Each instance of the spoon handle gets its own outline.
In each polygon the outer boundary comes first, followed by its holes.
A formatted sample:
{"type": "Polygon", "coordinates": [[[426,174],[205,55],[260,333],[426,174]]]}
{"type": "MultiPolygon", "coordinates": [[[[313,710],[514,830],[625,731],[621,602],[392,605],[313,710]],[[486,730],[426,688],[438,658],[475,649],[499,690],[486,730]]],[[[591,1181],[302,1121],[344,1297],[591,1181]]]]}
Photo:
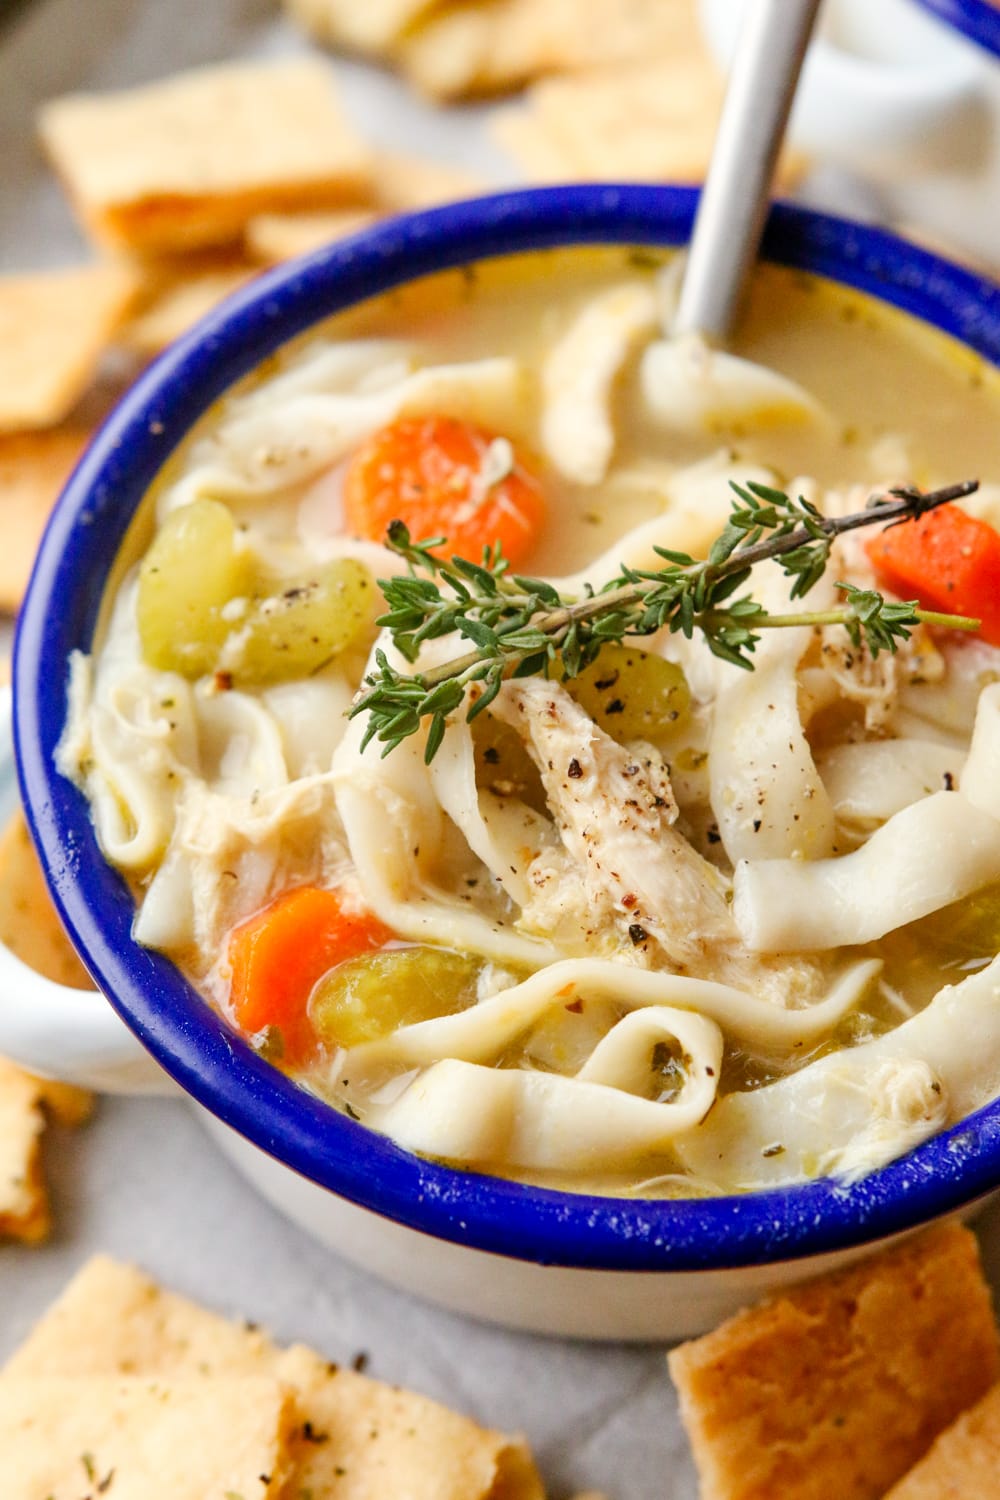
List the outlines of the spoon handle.
{"type": "Polygon", "coordinates": [[[723,342],[731,327],[745,278],[755,259],[764,223],[774,171],[802,64],[821,0],[749,0],[723,106],[706,183],[701,195],[672,333],[696,332],[723,342]]]}

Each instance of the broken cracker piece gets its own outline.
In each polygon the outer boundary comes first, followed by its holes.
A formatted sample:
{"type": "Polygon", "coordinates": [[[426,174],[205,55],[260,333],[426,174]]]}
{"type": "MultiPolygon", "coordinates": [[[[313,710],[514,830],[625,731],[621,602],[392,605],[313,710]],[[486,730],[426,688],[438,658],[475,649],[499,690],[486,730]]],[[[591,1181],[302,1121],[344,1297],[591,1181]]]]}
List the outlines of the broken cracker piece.
{"type": "Polygon", "coordinates": [[[36,1081],[5,1059],[0,1058],[0,1235],[15,1238],[27,1243],[35,1243],[47,1236],[50,1226],[50,1214],[41,1161],[41,1138],[45,1123],[36,1081]]]}
{"type": "MultiPolygon", "coordinates": [[[[703,179],[709,161],[722,100],[723,82],[712,62],[699,50],[662,59],[543,80],[528,91],[524,107],[554,151],[564,159],[569,176],[580,179],[696,182],[703,179]]],[[[519,148],[517,137],[509,136],[503,112],[494,118],[492,129],[497,140],[515,154],[519,148]]]]}
{"type": "Polygon", "coordinates": [[[340,1370],[301,1345],[281,1352],[253,1325],[234,1323],[160,1287],[137,1269],[100,1257],[86,1264],[7,1363],[0,1383],[57,1375],[69,1377],[111,1376],[124,1370],[149,1379],[177,1379],[199,1372],[207,1381],[264,1374],[290,1384],[296,1392],[297,1426],[291,1441],[298,1490],[337,1494],[338,1500],[371,1500],[372,1495],[406,1494],[408,1500],[531,1500],[543,1500],[542,1486],[524,1441],[486,1429],[424,1397],[384,1385],[352,1371],[340,1370]]]}
{"type": "Polygon", "coordinates": [[[494,94],[521,86],[539,73],[546,50],[548,24],[539,0],[481,0],[480,4],[456,6],[432,12],[415,25],[400,42],[395,52],[402,70],[413,86],[437,103],[494,94]]]}
{"type": "Polygon", "coordinates": [[[992,1384],[1000,1370],[998,1336],[973,1234],[956,1224],[935,1227],[849,1269],[809,1282],[737,1315],[706,1336],[677,1347],[668,1358],[701,1481],[701,1500],[768,1500],[793,1493],[797,1500],[877,1500],[925,1451],[937,1435],[992,1384]]]}
{"type": "Polygon", "coordinates": [[[382,59],[390,58],[397,43],[411,25],[432,8],[440,8],[440,0],[364,0],[363,4],[355,0],[283,0],[286,8],[295,20],[319,40],[345,47],[382,59]]]}
{"type": "Polygon", "coordinates": [[[92,983],[66,935],[53,904],[22,812],[17,810],[0,837],[0,941],[21,961],[55,983],[74,988],[91,989],[92,983]]]}
{"type": "Polygon", "coordinates": [[[257,275],[260,267],[232,258],[228,264],[194,265],[186,270],[180,267],[165,271],[154,282],[139,308],[122,330],[121,341],[124,346],[143,357],[153,357],[174,342],[235,291],[257,275]]]}
{"type": "Polygon", "coordinates": [[[51,1216],[42,1163],[41,1144],[48,1111],[60,1124],[73,1126],[84,1122],[92,1110],[92,1096],[84,1090],[35,1078],[4,1058],[0,1058],[0,1237],[10,1237],[32,1244],[46,1238],[51,1226],[51,1216]]]}
{"type": "Polygon", "coordinates": [[[106,1493],[115,1500],[278,1500],[289,1472],[288,1440],[293,1421],[292,1394],[274,1378],[164,1380],[134,1377],[0,1379],[0,1469],[4,1495],[17,1500],[77,1500],[106,1493]]]}
{"type": "Polygon", "coordinates": [[[40,116],[40,134],[50,157],[68,187],[85,227],[102,243],[147,254],[163,253],[234,241],[254,213],[329,206],[355,196],[368,184],[372,155],[345,119],[335,96],[333,74],[325,64],[305,58],[270,63],[239,63],[199,69],[137,88],[109,94],[68,96],[45,105],[40,116]]]}
{"type": "Polygon", "coordinates": [[[963,1414],[937,1438],[927,1454],[888,1493],[884,1500],[994,1500],[1000,1493],[1000,1385],[995,1385],[977,1404],[963,1414]]]}
{"type": "Polygon", "coordinates": [[[251,220],[246,229],[246,246],[249,253],[265,264],[275,264],[312,251],[351,235],[377,221],[378,214],[368,209],[345,209],[321,213],[260,215],[251,220]]]}
{"type": "Polygon", "coordinates": [[[71,269],[0,277],[0,433],[53,427],[69,413],[94,380],[101,360],[136,293],[136,276],[126,267],[116,265],[91,265],[71,269]]]}
{"type": "Polygon", "coordinates": [[[72,424],[45,432],[0,435],[0,531],[4,540],[0,553],[0,609],[13,613],[20,607],[38,546],[52,507],[89,438],[89,432],[72,424]]]}

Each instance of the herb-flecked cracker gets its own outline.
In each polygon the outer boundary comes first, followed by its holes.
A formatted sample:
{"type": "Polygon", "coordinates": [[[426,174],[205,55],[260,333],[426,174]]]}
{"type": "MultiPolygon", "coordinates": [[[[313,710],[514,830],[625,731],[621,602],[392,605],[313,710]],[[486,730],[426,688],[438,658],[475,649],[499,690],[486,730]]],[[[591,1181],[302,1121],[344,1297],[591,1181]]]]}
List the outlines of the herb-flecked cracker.
{"type": "Polygon", "coordinates": [[[544,1490],[525,1442],[485,1428],[425,1397],[369,1379],[350,1370],[333,1368],[307,1348],[295,1346],[282,1353],[275,1367],[280,1377],[293,1385],[310,1426],[301,1428],[293,1444],[299,1484],[318,1495],[336,1495],[339,1500],[378,1500],[382,1496],[406,1496],[408,1500],[514,1500],[544,1500],[544,1490]]]}
{"type": "Polygon", "coordinates": [[[293,1422],[291,1393],[277,1379],[264,1377],[218,1380],[96,1376],[83,1381],[64,1377],[0,1378],[0,1488],[6,1500],[82,1500],[104,1496],[116,1500],[279,1500],[288,1474],[288,1439],[293,1422]]]}
{"type": "Polygon", "coordinates": [[[112,265],[89,265],[66,270],[0,276],[0,432],[15,432],[56,426],[68,414],[93,381],[102,358],[129,307],[136,290],[136,278],[128,268],[112,265]]]}
{"type": "Polygon", "coordinates": [[[35,1078],[4,1058],[0,1058],[0,1237],[14,1238],[30,1244],[45,1239],[51,1225],[51,1215],[42,1162],[41,1145],[47,1113],[64,1125],[73,1126],[83,1123],[90,1113],[93,1098],[85,1091],[35,1078]]]}
{"type": "Polygon", "coordinates": [[[54,503],[88,439],[89,431],[71,424],[50,431],[0,435],[0,534],[4,540],[0,552],[0,609],[14,613],[20,606],[40,539],[54,503]]]}
{"type": "Polygon", "coordinates": [[[280,1351],[256,1327],[230,1321],[162,1288],[135,1268],[100,1257],[86,1264],[6,1365],[2,1379],[22,1380],[49,1375],[88,1377],[126,1371],[151,1378],[174,1379],[200,1373],[208,1384],[223,1377],[266,1375],[285,1381],[296,1391],[296,1425],[290,1439],[298,1488],[344,1500],[379,1500],[386,1495],[403,1495],[412,1500],[542,1500],[543,1490],[524,1440],[487,1429],[425,1397],[386,1386],[352,1371],[340,1370],[304,1347],[280,1351]]]}
{"type": "Polygon", "coordinates": [[[277,62],[230,64],[200,69],[137,88],[109,94],[68,96],[49,103],[40,113],[40,134],[48,153],[67,186],[86,228],[103,244],[149,254],[224,243],[237,239],[248,219],[258,212],[324,207],[354,196],[364,188],[370,174],[371,154],[349,124],[335,97],[333,75],[325,64],[308,58],[277,62]]]}
{"type": "Polygon", "coordinates": [[[997,1331],[974,1235],[956,1224],[935,1227],[849,1269],[809,1282],[737,1315],[706,1336],[677,1347],[668,1358],[699,1474],[702,1500],[770,1500],[785,1495],[804,1500],[879,1500],[958,1414],[982,1396],[1000,1372],[997,1331]]]}

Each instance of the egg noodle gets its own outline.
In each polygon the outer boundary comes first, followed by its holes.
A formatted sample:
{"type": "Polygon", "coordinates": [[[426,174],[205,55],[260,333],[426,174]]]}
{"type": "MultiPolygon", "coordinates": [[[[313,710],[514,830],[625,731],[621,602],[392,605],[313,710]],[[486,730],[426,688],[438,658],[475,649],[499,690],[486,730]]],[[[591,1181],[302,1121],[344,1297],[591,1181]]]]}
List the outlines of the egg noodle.
{"type": "MultiPolygon", "coordinates": [[[[858,1177],[968,1113],[1000,1088],[1000,650],[979,641],[918,630],[896,655],[873,658],[834,626],[766,631],[747,673],[713,657],[701,639],[663,632],[599,658],[586,691],[558,677],[511,679],[473,725],[454,715],[429,766],[423,730],[384,756],[346,712],[378,650],[407,672],[462,654],[453,637],[429,642],[413,668],[375,626],[376,590],[357,635],[316,670],[243,681],[246,600],[225,606],[231,628],[212,671],[165,670],[150,663],[139,626],[141,569],[123,571],[94,656],[76,655],[60,765],[88,794],[100,847],[137,893],[136,939],[174,957],[214,1005],[229,1015],[230,933],[284,891],[309,884],[337,891],[393,933],[390,951],[425,948],[468,956],[474,978],[468,1004],[382,1027],[351,1045],[324,1045],[296,1077],[411,1151],[488,1170],[601,1191],[672,1193],[739,1191],[827,1174],[858,1177]],[[670,713],[642,712],[650,661],[669,664],[676,692],[670,713]]],[[[236,518],[236,552],[284,580],[348,559],[376,578],[402,566],[380,543],[338,529],[344,467],[363,440],[400,418],[446,414],[535,452],[551,485],[548,535],[574,535],[542,556],[546,574],[564,592],[657,562],[653,547],[703,547],[726,518],[729,480],[783,482],[832,515],[859,508],[877,485],[905,481],[906,444],[873,436],[849,483],[829,483],[830,448],[845,419],[790,374],[689,343],[680,361],[662,351],[662,281],[620,261],[497,355],[435,334],[436,306],[406,340],[378,330],[315,335],[210,413],[155,490],[155,525],[207,498],[236,518]],[[793,478],[764,460],[786,431],[825,454],[826,479],[793,478]],[[587,506],[603,512],[585,552],[587,506]]],[[[829,608],[838,580],[873,586],[862,537],[838,540],[827,573],[803,605],[776,567],[758,564],[750,588],[772,610],[829,608]]],[[[489,460],[502,475],[508,452],[501,445],[489,460]]]]}

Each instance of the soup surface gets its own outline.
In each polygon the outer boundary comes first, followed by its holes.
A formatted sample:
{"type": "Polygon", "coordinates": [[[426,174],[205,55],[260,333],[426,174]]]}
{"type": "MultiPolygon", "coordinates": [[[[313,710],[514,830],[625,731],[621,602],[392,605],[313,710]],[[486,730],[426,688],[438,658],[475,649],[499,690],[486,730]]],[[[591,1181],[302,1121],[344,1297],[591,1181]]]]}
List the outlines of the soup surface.
{"type": "MultiPolygon", "coordinates": [[[[702,629],[614,639],[576,676],[567,651],[543,674],[510,677],[470,722],[480,683],[434,721],[402,722],[395,748],[366,738],[366,714],[346,715],[369,676],[439,672],[489,641],[445,632],[406,648],[375,623],[387,607],[376,580],[405,576],[406,558],[383,544],[390,520],[475,562],[499,540],[515,574],[542,580],[577,601],[629,568],[654,572],[670,565],[656,547],[704,558],[736,502],[729,481],[774,486],[838,518],[897,486],[935,487],[975,475],[982,485],[964,504],[987,556],[1000,518],[1000,381],[962,347],[852,291],[774,266],[760,266],[730,356],[662,340],[676,275],[667,255],[610,248],[510,258],[431,278],[339,316],[271,360],[212,410],[168,465],[134,525],[109,592],[94,655],[76,658],[60,766],[88,792],[101,848],[133,884],[138,941],[169,953],[216,1008],[276,1065],[334,1105],[424,1155],[578,1190],[654,1196],[737,1191],[827,1174],[855,1177],[899,1154],[1000,1091],[1000,651],[981,636],[918,625],[896,652],[874,653],[826,617],[844,604],[837,582],[873,589],[876,527],[839,536],[807,599],[790,601],[791,578],[773,562],[760,561],[742,587],[776,615],[809,612],[794,628],[763,629],[748,672],[712,653],[702,629]]],[[[437,609],[456,605],[447,577],[426,582],[437,609]]]]}

